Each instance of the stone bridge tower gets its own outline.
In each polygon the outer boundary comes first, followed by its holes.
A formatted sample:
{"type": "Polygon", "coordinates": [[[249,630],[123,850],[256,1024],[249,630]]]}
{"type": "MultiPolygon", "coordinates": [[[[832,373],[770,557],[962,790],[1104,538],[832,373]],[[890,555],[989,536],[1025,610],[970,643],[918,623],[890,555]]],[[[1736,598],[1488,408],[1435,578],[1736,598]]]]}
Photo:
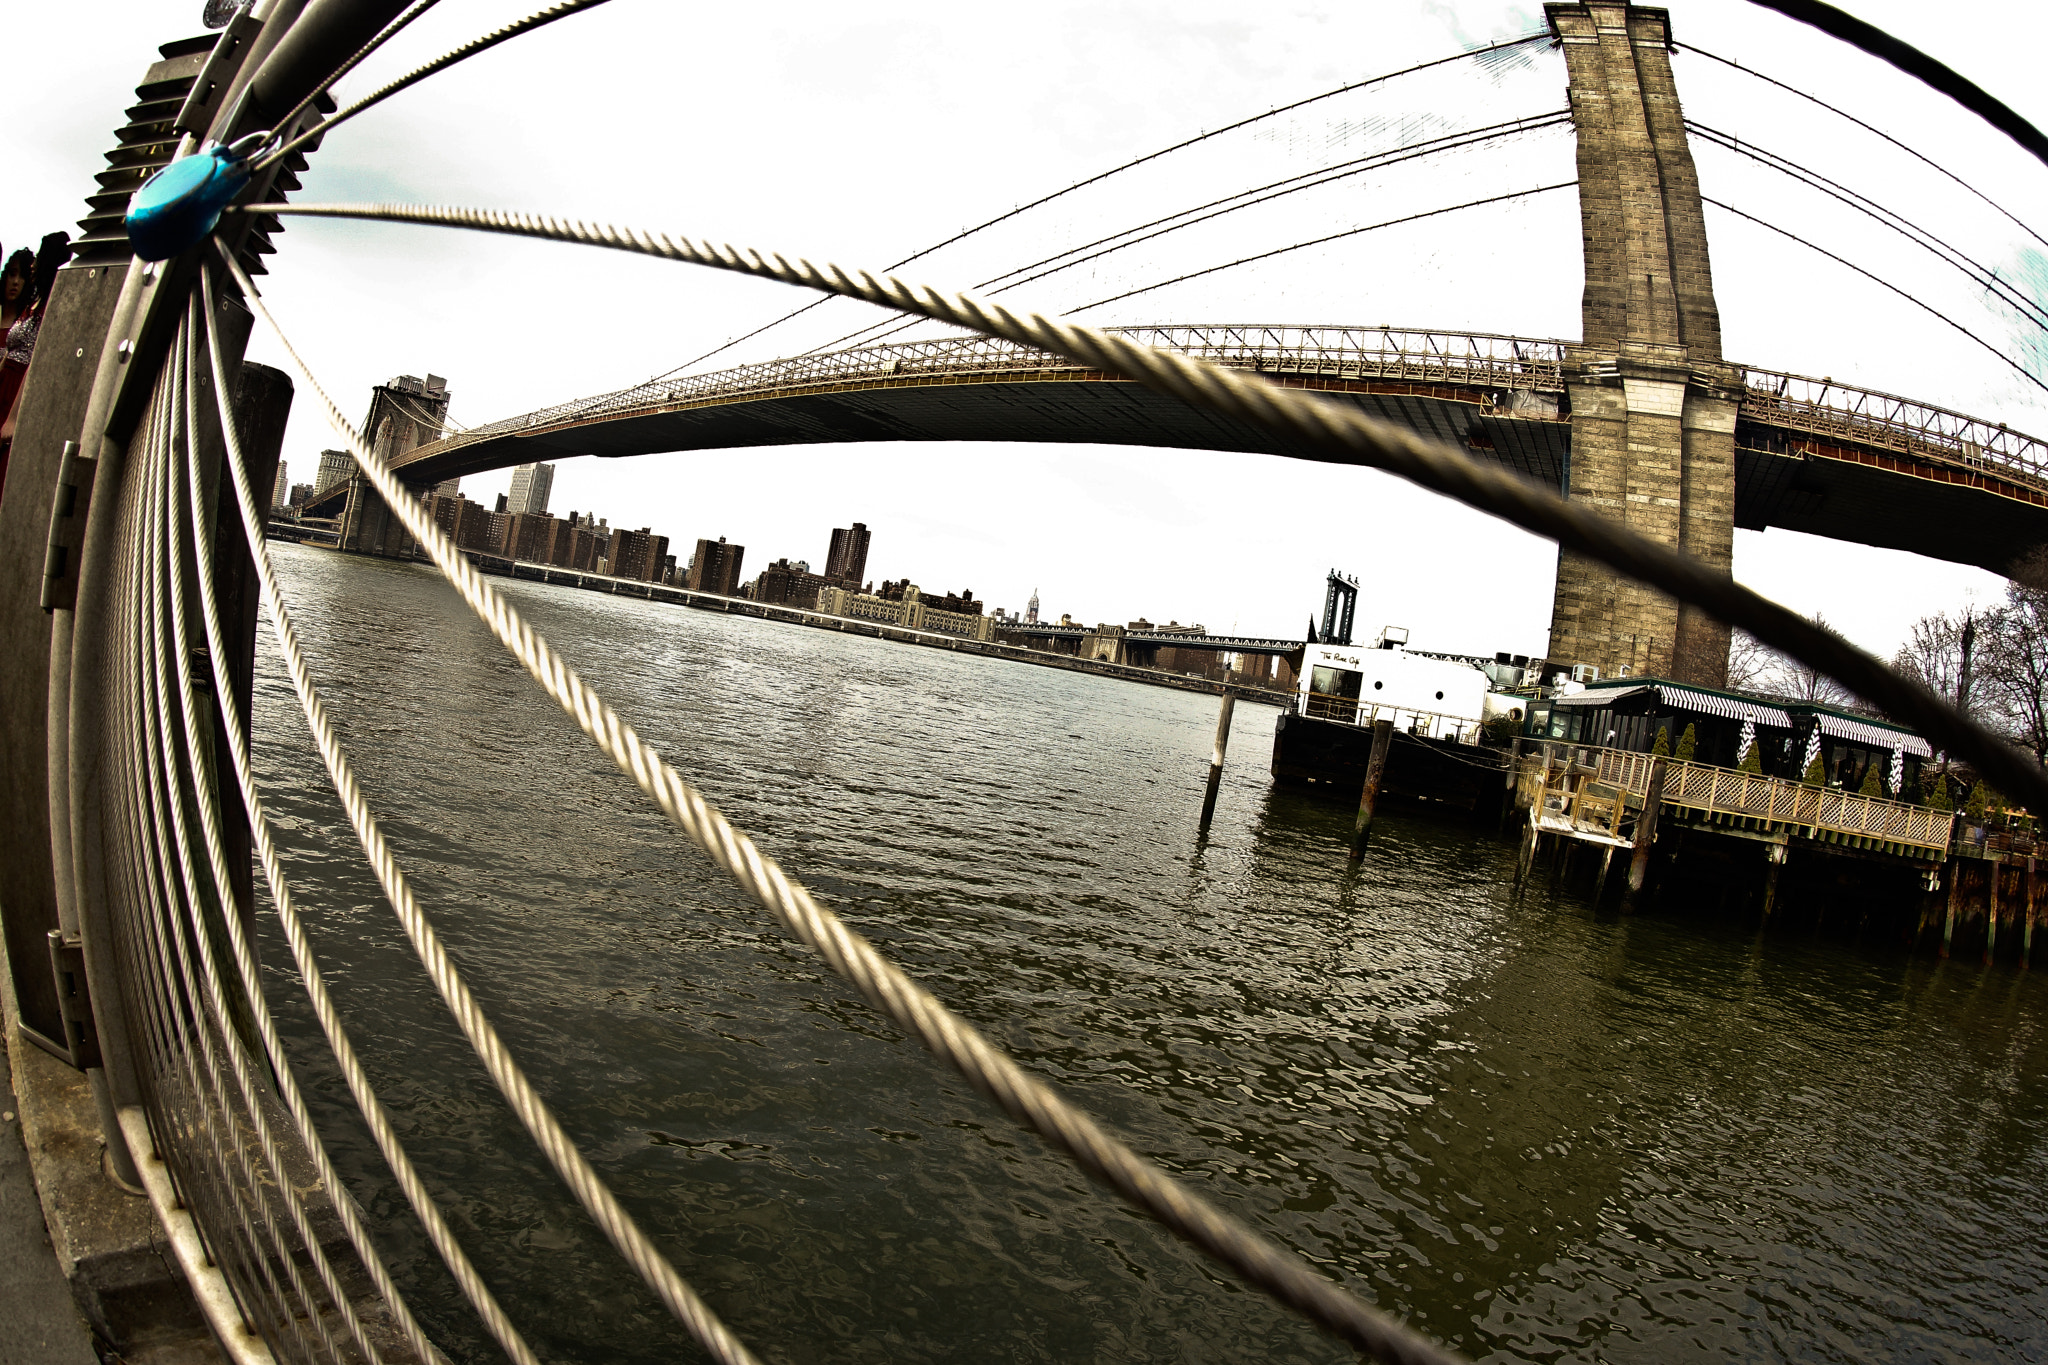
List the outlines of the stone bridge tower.
{"type": "MultiPolygon", "coordinates": [[[[1549,23],[1564,48],[1577,149],[1585,276],[1581,344],[1568,353],[1566,381],[1572,424],[1566,495],[1724,571],[1732,564],[1736,380],[1723,360],[1700,193],[1670,63],[1669,13],[1608,0],[1546,4],[1549,23]]],[[[1554,663],[1589,663],[1611,677],[1620,669],[1712,685],[1725,685],[1728,627],[1597,563],[1560,550],[1548,655],[1554,663]]]]}

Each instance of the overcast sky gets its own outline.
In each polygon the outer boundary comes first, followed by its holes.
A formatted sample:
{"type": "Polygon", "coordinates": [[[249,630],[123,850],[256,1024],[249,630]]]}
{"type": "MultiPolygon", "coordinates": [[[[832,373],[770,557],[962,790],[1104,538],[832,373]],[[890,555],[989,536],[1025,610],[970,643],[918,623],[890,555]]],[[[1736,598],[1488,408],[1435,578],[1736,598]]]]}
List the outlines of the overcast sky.
{"type": "MultiPolygon", "coordinates": [[[[1541,6],[1488,3],[1090,3],[717,6],[614,0],[445,72],[339,131],[316,157],[299,201],[389,200],[514,208],[655,228],[877,269],[1028,200],[1189,136],[1312,94],[1541,28],[1541,6]]],[[[831,527],[861,519],[874,534],[868,572],[1019,609],[1036,586],[1051,616],[1194,621],[1238,633],[1298,635],[1332,565],[1361,577],[1360,629],[1403,623],[1422,648],[1543,652],[1555,548],[1379,474],[1228,454],[1020,445],[832,445],[561,464],[551,504],[666,533],[684,553],[699,535],[745,543],[750,571],[781,555],[822,563],[831,527]]],[[[370,386],[400,373],[447,376],[455,422],[472,425],[646,380],[809,301],[787,287],[579,248],[423,229],[292,220],[263,286],[271,308],[346,412],[365,410],[370,386]]],[[[1577,335],[1582,280],[1575,192],[1565,188],[1384,229],[1081,312],[1087,322],[1379,324],[1563,338],[1577,335]]],[[[1562,55],[1537,45],[1508,60],[1466,61],[1311,106],[1069,197],[904,269],[905,276],[959,289],[1127,226],[1317,167],[1565,107],[1562,55]]],[[[1757,226],[1709,207],[1711,254],[1729,359],[1874,387],[2044,434],[2044,390],[1914,304],[1757,226]]],[[[73,222],[155,44],[199,31],[199,0],[137,0],[10,12],[10,117],[11,190],[0,202],[0,240],[10,250],[73,222]]],[[[1004,300],[1060,312],[1225,260],[1388,219],[1571,180],[1570,134],[1551,128],[1342,180],[1025,286],[1004,300]]],[[[1741,0],[1676,0],[1675,36],[1827,99],[1935,159],[2048,237],[2048,171],[1971,117],[1878,63],[1741,0]]],[[[1800,163],[1911,217],[2038,298],[2048,293],[2048,251],[2018,226],[1894,147],[1748,76],[1684,51],[1673,57],[1688,116],[1800,163]]],[[[1776,531],[1736,534],[1737,577],[1888,655],[1920,614],[1999,596],[2003,581],[1977,570],[1776,531]]],[[[1695,143],[1705,192],[1815,240],[1918,297],[2042,375],[2044,340],[1940,261],[1823,197],[1730,152],[1695,143]]],[[[2037,64],[2048,21],[2034,5],[1950,6],[1855,0],[1850,9],[1955,66],[2039,124],[2048,124],[2037,64]]],[[[489,0],[446,0],[341,87],[346,99],[535,6],[489,0]]],[[[841,300],[724,353],[699,368],[790,354],[855,333],[878,315],[841,300]]],[[[293,480],[305,482],[334,438],[301,402],[284,447],[293,480]]],[[[468,495],[488,501],[510,483],[506,472],[465,480],[468,495]]],[[[260,330],[251,357],[283,364],[260,330]]]]}

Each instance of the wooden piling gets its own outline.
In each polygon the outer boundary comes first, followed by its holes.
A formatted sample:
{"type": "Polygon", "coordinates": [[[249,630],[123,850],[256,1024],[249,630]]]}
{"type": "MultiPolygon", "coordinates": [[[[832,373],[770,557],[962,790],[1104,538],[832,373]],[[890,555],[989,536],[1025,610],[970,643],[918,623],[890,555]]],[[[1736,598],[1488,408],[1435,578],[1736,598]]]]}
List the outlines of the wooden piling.
{"type": "Polygon", "coordinates": [[[1666,760],[1660,757],[1654,760],[1642,807],[1636,823],[1633,851],[1627,885],[1630,896],[1640,895],[1646,880],[1652,846],[1655,837],[1667,767],[1666,760]]]}
{"type": "Polygon", "coordinates": [[[1994,860],[1990,865],[1990,877],[1987,907],[1987,938],[1983,954],[1983,966],[1993,966],[1998,925],[2000,885],[2002,878],[2003,864],[1994,860]]]}
{"type": "Polygon", "coordinates": [[[2024,895],[2024,923],[2022,939],[2022,955],[2020,965],[2022,969],[2030,968],[2031,942],[2036,912],[2036,859],[2030,855],[2026,865],[2024,895]]]}
{"type": "Polygon", "coordinates": [[[1944,959],[1949,957],[1953,931],[1960,900],[1963,865],[1962,859],[1958,858],[1950,860],[1951,875],[1943,935],[1939,956],[1944,959]]]}
{"type": "Polygon", "coordinates": [[[1767,864],[1762,910],[1762,922],[1767,924],[1774,907],[1775,896],[1782,864],[1779,854],[1782,850],[1777,846],[1773,846],[1771,850],[1772,855],[1767,864]]]}
{"type": "Polygon", "coordinates": [[[1601,845],[1599,868],[1596,877],[1593,898],[1594,907],[1598,909],[1604,896],[1604,891],[1618,846],[1601,845]]]}
{"type": "Polygon", "coordinates": [[[1212,750],[1212,759],[1199,824],[1205,830],[1211,822],[1220,787],[1234,708],[1235,694],[1226,688],[1222,695],[1212,750]]]}
{"type": "Polygon", "coordinates": [[[1372,745],[1351,844],[1350,859],[1355,862],[1362,860],[1368,841],[1376,804],[1392,739],[1393,721],[1389,718],[1374,720],[1372,745]]]}

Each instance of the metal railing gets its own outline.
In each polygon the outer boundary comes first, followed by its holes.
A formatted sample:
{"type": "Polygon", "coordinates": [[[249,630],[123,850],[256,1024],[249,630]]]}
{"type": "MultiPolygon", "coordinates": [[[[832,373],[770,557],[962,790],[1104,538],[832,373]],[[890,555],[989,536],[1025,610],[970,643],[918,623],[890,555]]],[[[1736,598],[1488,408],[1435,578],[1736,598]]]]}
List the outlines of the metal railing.
{"type": "Polygon", "coordinates": [[[1383,703],[1362,703],[1359,699],[1309,692],[1298,694],[1297,712],[1308,718],[1327,720],[1363,728],[1370,727],[1383,717],[1392,720],[1396,729],[1419,737],[1456,740],[1461,743],[1476,743],[1482,729],[1482,722],[1473,719],[1383,703]]]}
{"type": "Polygon", "coordinates": [[[2048,489],[2048,441],[1941,407],[1835,381],[1744,366],[1738,371],[1743,389],[1741,417],[1749,422],[1927,458],[1979,472],[2020,479],[2048,489]]]}
{"type": "MultiPolygon", "coordinates": [[[[1662,801],[1667,805],[1873,839],[1947,853],[1954,821],[1954,813],[1697,762],[1667,759],[1662,801]]],[[[1654,759],[1650,754],[1599,748],[1595,779],[1638,796],[1647,794],[1654,759]]]]}
{"type": "MultiPolygon", "coordinates": [[[[1270,374],[1330,379],[1379,380],[1510,390],[1557,392],[1563,388],[1565,341],[1475,333],[1444,333],[1398,328],[1225,324],[1136,326],[1107,329],[1147,345],[1176,350],[1228,367],[1270,374]]],[[[977,335],[935,338],[790,357],[703,374],[660,380],[507,418],[407,452],[407,463],[498,437],[538,434],[565,426],[686,407],[773,397],[819,387],[911,381],[986,380],[998,375],[1079,375],[1087,372],[1062,357],[995,338],[977,335]]]]}

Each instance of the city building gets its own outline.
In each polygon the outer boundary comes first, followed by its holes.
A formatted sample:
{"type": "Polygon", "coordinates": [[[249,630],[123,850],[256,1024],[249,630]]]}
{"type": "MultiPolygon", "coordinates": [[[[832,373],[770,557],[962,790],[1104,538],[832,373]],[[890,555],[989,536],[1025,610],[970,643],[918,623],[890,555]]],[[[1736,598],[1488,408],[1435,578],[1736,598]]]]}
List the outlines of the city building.
{"type": "Polygon", "coordinates": [[[752,585],[752,595],[755,601],[807,610],[814,610],[820,593],[824,588],[843,585],[826,576],[810,573],[806,561],[782,559],[766,567],[752,585]]]}
{"type": "Polygon", "coordinates": [[[348,452],[337,450],[322,450],[314,484],[315,493],[322,492],[335,485],[346,481],[355,471],[355,461],[348,452]]]}
{"type": "Polygon", "coordinates": [[[901,585],[890,584],[898,589],[896,597],[885,597],[830,585],[819,591],[817,610],[824,614],[856,619],[871,620],[914,630],[948,634],[983,641],[995,640],[995,621],[985,614],[943,610],[929,604],[915,584],[906,582],[901,585]]]}
{"type": "Polygon", "coordinates": [[[271,506],[274,508],[288,506],[290,488],[287,477],[287,464],[281,458],[278,463],[273,488],[273,496],[271,506]]]}
{"type": "Polygon", "coordinates": [[[460,495],[446,496],[437,490],[427,494],[423,501],[437,525],[461,549],[490,553],[498,553],[496,517],[489,509],[460,495]]]}
{"type": "Polygon", "coordinates": [[[1040,602],[1036,587],[1028,601],[1024,620],[1026,624],[1037,624],[1039,620],[1040,602]]]}
{"type": "Polygon", "coordinates": [[[554,471],[553,463],[536,463],[517,466],[514,470],[506,510],[516,514],[539,514],[547,512],[554,471]]]}
{"type": "Polygon", "coordinates": [[[546,514],[508,513],[506,525],[499,552],[517,561],[544,564],[552,563],[552,553],[556,528],[564,526],[559,520],[546,514]]]}
{"type": "Polygon", "coordinates": [[[832,531],[824,576],[847,586],[858,584],[863,580],[869,547],[870,533],[864,523],[855,522],[848,528],[836,528],[832,531]]]}
{"type": "Polygon", "coordinates": [[[727,543],[721,536],[716,542],[700,538],[688,574],[687,585],[690,590],[736,597],[741,583],[740,572],[745,546],[727,543]]]}
{"type": "Polygon", "coordinates": [[[294,484],[290,491],[289,505],[294,509],[302,507],[307,500],[311,498],[315,490],[313,484],[294,484]]]}
{"type": "Polygon", "coordinates": [[[608,571],[612,576],[646,582],[656,582],[660,580],[668,545],[668,537],[652,535],[650,528],[643,527],[636,531],[621,529],[614,533],[608,554],[609,564],[608,571]]]}

